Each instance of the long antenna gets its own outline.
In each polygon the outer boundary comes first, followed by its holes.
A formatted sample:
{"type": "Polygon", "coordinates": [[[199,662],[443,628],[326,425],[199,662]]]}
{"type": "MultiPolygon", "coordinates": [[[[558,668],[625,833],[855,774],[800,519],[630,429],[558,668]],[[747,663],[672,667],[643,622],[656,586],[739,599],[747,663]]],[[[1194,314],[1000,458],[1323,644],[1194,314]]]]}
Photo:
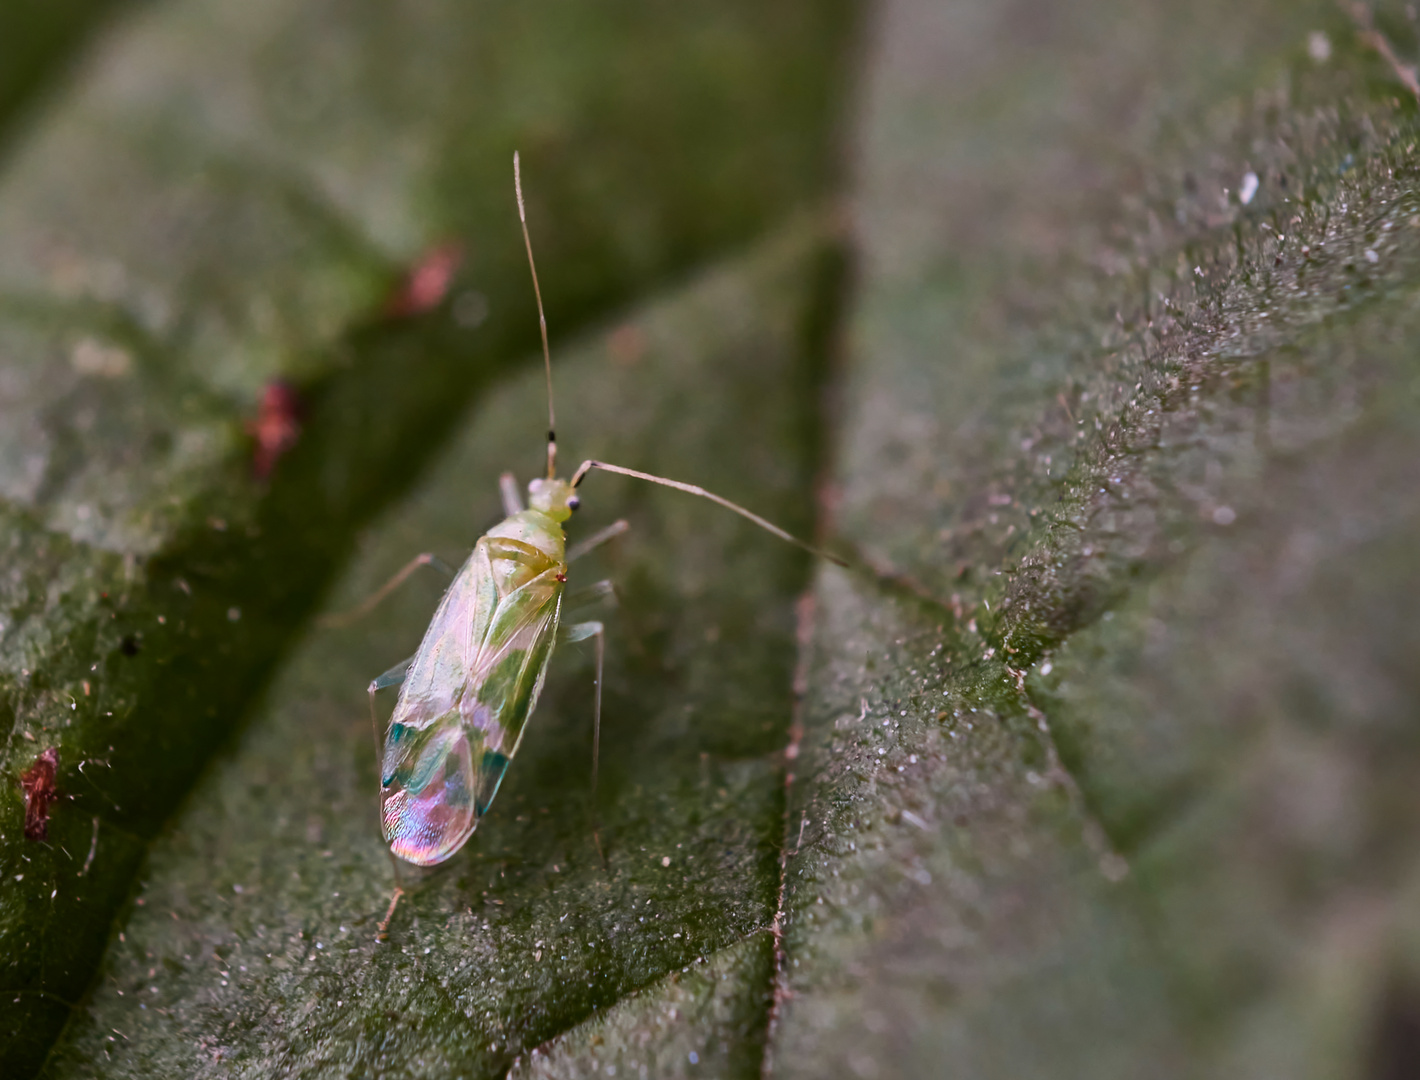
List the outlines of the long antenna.
{"type": "Polygon", "coordinates": [[[515,178],[515,189],[520,220],[536,298],[545,364],[549,418],[548,433],[548,480],[556,477],[556,456],[555,415],[553,401],[552,374],[547,326],[526,219],[521,183],[519,154],[516,150],[513,155],[515,178]]]}
{"type": "Polygon", "coordinates": [[[844,559],[808,544],[779,527],[737,504],[698,486],[594,460],[587,460],[581,464],[571,479],[570,486],[576,488],[588,472],[595,468],[644,480],[707,499],[736,513],[776,536],[817,556],[844,567],[849,565],[844,559]]]}

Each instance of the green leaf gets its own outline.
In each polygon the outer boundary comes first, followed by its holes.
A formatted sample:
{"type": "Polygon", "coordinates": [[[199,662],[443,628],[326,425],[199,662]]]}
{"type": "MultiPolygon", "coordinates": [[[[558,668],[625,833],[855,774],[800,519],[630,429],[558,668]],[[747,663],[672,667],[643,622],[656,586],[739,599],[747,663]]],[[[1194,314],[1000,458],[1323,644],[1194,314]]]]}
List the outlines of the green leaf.
{"type": "MultiPolygon", "coordinates": [[[[706,989],[683,988],[716,1023],[749,1032],[718,1056],[754,1062],[765,1031],[784,796],[780,762],[790,713],[795,591],[805,582],[806,557],[714,505],[607,473],[584,481],[573,538],[626,516],[633,529],[604,553],[573,565],[571,590],[611,574],[619,592],[610,625],[597,815],[606,864],[599,859],[590,800],[592,648],[566,645],[497,800],[460,856],[432,872],[401,869],[409,895],[396,907],[386,944],[375,939],[395,884],[376,820],[376,770],[365,690],[372,677],[413,650],[437,600],[437,582],[400,592],[361,626],[312,632],[283,669],[239,745],[216,765],[153,851],[121,940],[110,950],[94,997],[49,1065],[48,1074],[188,1075],[322,1071],[496,1074],[522,1053],[685,967],[706,989]],[[748,998],[719,1002],[713,983],[754,974],[748,998]],[[700,958],[729,950],[718,966],[704,971],[700,958]]],[[[805,515],[817,370],[803,338],[835,263],[821,228],[809,222],[557,359],[562,451],[686,477],[800,527],[805,515]]],[[[458,561],[474,536],[500,516],[496,479],[506,466],[536,476],[545,390],[541,371],[531,370],[481,400],[424,483],[379,520],[331,606],[346,609],[421,549],[458,561]]]]}
{"type": "MultiPolygon", "coordinates": [[[[463,853],[439,871],[414,873],[379,944],[394,880],[374,823],[374,761],[362,687],[414,647],[438,584],[411,585],[360,628],[295,631],[350,532],[383,502],[326,610],[347,609],[420,549],[455,560],[498,514],[497,473],[541,468],[542,378],[500,360],[534,355],[525,290],[510,288],[508,336],[448,399],[427,404],[399,378],[433,355],[445,381],[467,355],[451,319],[323,337],[295,315],[302,363],[329,364],[327,411],[246,518],[262,533],[222,551],[228,579],[276,602],[230,626],[215,588],[209,640],[232,651],[235,702],[281,657],[256,713],[171,818],[155,801],[149,832],[102,827],[84,888],[49,902],[41,865],[18,955],[71,946],[63,903],[111,904],[147,858],[98,977],[46,1066],[46,1075],[1021,1076],[1406,1076],[1420,1000],[1416,609],[1420,604],[1420,370],[1420,130],[1405,80],[1420,43],[1404,5],[1377,2],[1373,15],[1323,2],[1024,5],[893,0],[877,11],[847,145],[856,272],[849,297],[834,225],[786,218],[791,194],[740,219],[728,193],[719,212],[762,242],[656,301],[647,290],[729,240],[733,228],[638,263],[638,250],[719,182],[704,163],[781,122],[764,113],[677,105],[718,138],[644,143],[678,212],[639,229],[632,154],[579,170],[548,150],[555,199],[532,209],[555,327],[635,296],[636,306],[556,356],[563,449],[691,479],[857,555],[850,570],[815,564],[708,504],[604,474],[588,479],[579,531],[627,516],[633,532],[575,571],[615,579],[599,795],[589,800],[591,648],[567,646],[498,800],[463,853]],[[401,499],[419,423],[457,435],[401,499]],[[540,239],[599,205],[627,211],[540,239]],[[304,560],[277,560],[311,520],[304,560]],[[373,402],[403,418],[382,434],[373,402]]],[[[152,571],[25,504],[14,507],[26,656],[56,655],[69,611],[152,571]]],[[[489,82],[556,113],[603,84],[608,68],[531,46],[489,82]]],[[[785,190],[815,190],[834,105],[821,80],[799,181],[785,190]]],[[[90,806],[57,803],[50,826],[63,846],[87,851],[90,806]]],[[[639,37],[607,52],[645,60],[656,88],[681,86],[683,61],[634,52],[639,37]]],[[[62,717],[80,672],[16,699],[62,717]]],[[[447,206],[504,180],[450,164],[447,206]]],[[[581,43],[616,25],[573,12],[551,32],[581,43]]],[[[598,108],[605,143],[634,112],[598,108]]],[[[358,285],[358,248],[329,263],[358,285]]],[[[495,280],[522,281],[513,242],[495,280]]],[[[16,775],[46,743],[18,740],[16,775]]],[[[111,470],[120,491],[142,479],[124,463],[111,470]]],[[[429,160],[462,161],[451,139],[429,160]]],[[[166,745],[125,742],[162,761],[166,745]]]]}
{"type": "Polygon", "coordinates": [[[15,126],[23,123],[25,111],[62,70],[95,27],[122,7],[123,0],[15,0],[0,9],[0,148],[7,143],[15,126]]]}
{"type": "MultiPolygon", "coordinates": [[[[860,142],[863,274],[850,326],[836,491],[841,524],[875,573],[817,575],[800,742],[793,743],[777,977],[765,1059],[740,1076],[1403,1076],[1420,980],[1414,726],[1420,425],[1414,297],[1420,277],[1415,109],[1385,65],[1328,6],[1079,4],[1065,16],[909,3],[891,5],[880,28],[860,142]]],[[[607,1061],[622,1075],[678,1043],[651,1025],[672,991],[658,986],[622,1006],[643,1022],[588,1023],[539,1051],[531,1075],[582,1076],[607,1061]]]]}
{"type": "Polygon", "coordinates": [[[843,528],[882,576],[876,584],[826,571],[816,587],[818,615],[791,832],[804,822],[802,848],[787,862],[784,958],[769,1060],[774,1074],[812,1076],[1395,1076],[1415,1014],[1417,870],[1414,604],[1420,599],[1420,406],[1414,306],[1420,272],[1415,103],[1333,6],[1300,4],[1082,5],[1035,22],[990,5],[893,4],[880,35],[863,140],[864,265],[840,450],[843,528]]]}
{"type": "Polygon", "coordinates": [[[531,218],[560,335],[718,252],[737,246],[822,189],[846,11],[840,7],[731,4],[525,8],[506,3],[424,5],[400,14],[374,3],[238,4],[176,0],[139,7],[109,28],[73,81],[37,112],[0,174],[0,495],[6,551],[0,596],[0,709],[9,722],[0,828],[0,1072],[31,1074],[81,998],[145,849],[265,683],[350,549],[357,529],[410,483],[477,393],[531,355],[538,335],[509,181],[512,150],[522,147],[531,218]],[[247,426],[273,379],[294,383],[304,403],[301,436],[266,483],[254,477],[247,426]],[[60,755],[48,846],[21,837],[21,775],[50,746],[60,755]],[[394,304],[403,278],[449,241],[462,245],[463,267],[427,313],[394,304]],[[101,843],[84,869],[95,828],[101,843]]]}

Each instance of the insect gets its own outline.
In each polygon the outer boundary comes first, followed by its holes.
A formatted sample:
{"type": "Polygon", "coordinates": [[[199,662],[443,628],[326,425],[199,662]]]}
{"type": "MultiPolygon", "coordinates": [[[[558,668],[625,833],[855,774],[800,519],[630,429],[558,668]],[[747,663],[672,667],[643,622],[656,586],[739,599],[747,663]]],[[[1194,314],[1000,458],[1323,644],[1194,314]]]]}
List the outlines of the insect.
{"type": "MultiPolygon", "coordinates": [[[[380,770],[379,805],[383,835],[394,857],[419,866],[434,866],[455,854],[468,840],[493,801],[537,703],[556,642],[595,639],[593,788],[600,721],[605,628],[596,620],[563,626],[561,619],[569,562],[628,528],[623,520],[568,549],[563,525],[579,507],[578,487],[592,470],[605,470],[659,484],[714,501],[787,541],[843,565],[842,560],[814,548],[748,510],[700,487],[596,460],[585,460],[568,480],[558,477],[551,365],[546,322],[523,204],[519,160],[514,154],[515,193],[537,303],[547,383],[549,421],[546,476],[530,481],[526,508],[511,473],[499,481],[506,517],[477,541],[469,558],[456,573],[427,553],[416,557],[347,618],[369,610],[420,566],[438,567],[453,577],[414,655],[371,682],[369,696],[380,770]],[[400,692],[384,737],[380,738],[375,702],[378,691],[398,686],[400,692]]],[[[610,582],[600,582],[588,592],[610,594],[610,582]]],[[[382,933],[401,892],[397,887],[382,933]]]]}

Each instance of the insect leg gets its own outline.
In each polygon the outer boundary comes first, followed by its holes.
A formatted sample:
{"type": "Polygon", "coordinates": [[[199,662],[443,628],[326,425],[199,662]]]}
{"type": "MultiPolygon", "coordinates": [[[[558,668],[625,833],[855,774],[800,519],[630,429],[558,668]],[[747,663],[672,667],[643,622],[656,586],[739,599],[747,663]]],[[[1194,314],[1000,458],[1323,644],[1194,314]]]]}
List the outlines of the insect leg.
{"type": "Polygon", "coordinates": [[[373,695],[376,691],[401,684],[405,677],[408,668],[416,657],[412,656],[392,667],[371,682],[369,689],[373,702],[373,695]]]}
{"type": "Polygon", "coordinates": [[[324,616],[317,620],[318,625],[325,628],[336,628],[348,625],[365,616],[387,596],[402,584],[417,569],[424,566],[431,567],[451,580],[455,577],[456,571],[432,553],[424,552],[412,559],[389,580],[360,604],[348,611],[324,616]]]}
{"type": "MultiPolygon", "coordinates": [[[[604,629],[603,624],[596,621],[590,621],[562,627],[560,631],[560,640],[564,643],[572,643],[582,641],[594,636],[602,635],[604,629]]],[[[597,586],[593,586],[584,591],[611,592],[610,582],[603,582],[597,586]],[[599,586],[608,586],[604,591],[599,586]]]]}
{"type": "MultiPolygon", "coordinates": [[[[610,580],[602,580],[568,594],[564,601],[564,610],[571,611],[581,609],[610,598],[614,603],[616,596],[614,585],[610,580]]],[[[570,627],[564,633],[569,634],[577,627],[570,627]]],[[[582,640],[579,638],[566,638],[563,640],[582,640]]]]}
{"type": "Polygon", "coordinates": [[[572,546],[567,552],[566,561],[570,563],[583,556],[612,539],[628,531],[630,527],[629,522],[624,519],[620,519],[589,537],[572,546]]]}
{"type": "Polygon", "coordinates": [[[596,671],[594,687],[593,728],[594,733],[591,789],[593,813],[593,837],[604,865],[606,861],[600,840],[599,829],[596,823],[595,799],[597,786],[599,759],[599,740],[605,644],[604,625],[597,620],[567,626],[563,632],[564,641],[573,642],[595,637],[596,643],[596,671]]]}
{"type": "Polygon", "coordinates": [[[505,515],[510,517],[520,512],[524,509],[517,481],[512,472],[504,472],[499,479],[499,484],[505,515]]]}

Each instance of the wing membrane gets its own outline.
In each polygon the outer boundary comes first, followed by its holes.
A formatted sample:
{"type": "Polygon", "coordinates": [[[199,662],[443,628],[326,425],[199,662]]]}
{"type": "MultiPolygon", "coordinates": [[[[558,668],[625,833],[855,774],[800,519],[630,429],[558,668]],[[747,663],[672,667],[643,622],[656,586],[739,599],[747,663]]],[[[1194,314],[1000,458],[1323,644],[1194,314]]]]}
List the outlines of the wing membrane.
{"type": "Polygon", "coordinates": [[[512,592],[499,603],[484,638],[469,657],[470,691],[463,699],[462,711],[470,726],[485,733],[487,746],[512,758],[527,718],[537,702],[554,640],[563,588],[553,568],[512,592]]]}
{"type": "Polygon", "coordinates": [[[397,856],[419,865],[431,865],[445,860],[463,845],[492,801],[540,694],[555,638],[563,589],[560,566],[524,544],[505,550],[483,538],[441,602],[407,676],[386,739],[382,774],[384,835],[397,856]]]}
{"type": "Polygon", "coordinates": [[[403,683],[393,722],[422,729],[456,707],[469,688],[471,677],[467,661],[485,638],[500,602],[487,545],[480,541],[443,597],[403,683]]]}
{"type": "Polygon", "coordinates": [[[392,724],[386,741],[381,812],[383,833],[394,854],[408,862],[426,866],[442,862],[461,847],[475,829],[480,812],[475,795],[477,764],[481,764],[481,738],[465,729],[456,711],[451,711],[423,729],[392,724]]]}

